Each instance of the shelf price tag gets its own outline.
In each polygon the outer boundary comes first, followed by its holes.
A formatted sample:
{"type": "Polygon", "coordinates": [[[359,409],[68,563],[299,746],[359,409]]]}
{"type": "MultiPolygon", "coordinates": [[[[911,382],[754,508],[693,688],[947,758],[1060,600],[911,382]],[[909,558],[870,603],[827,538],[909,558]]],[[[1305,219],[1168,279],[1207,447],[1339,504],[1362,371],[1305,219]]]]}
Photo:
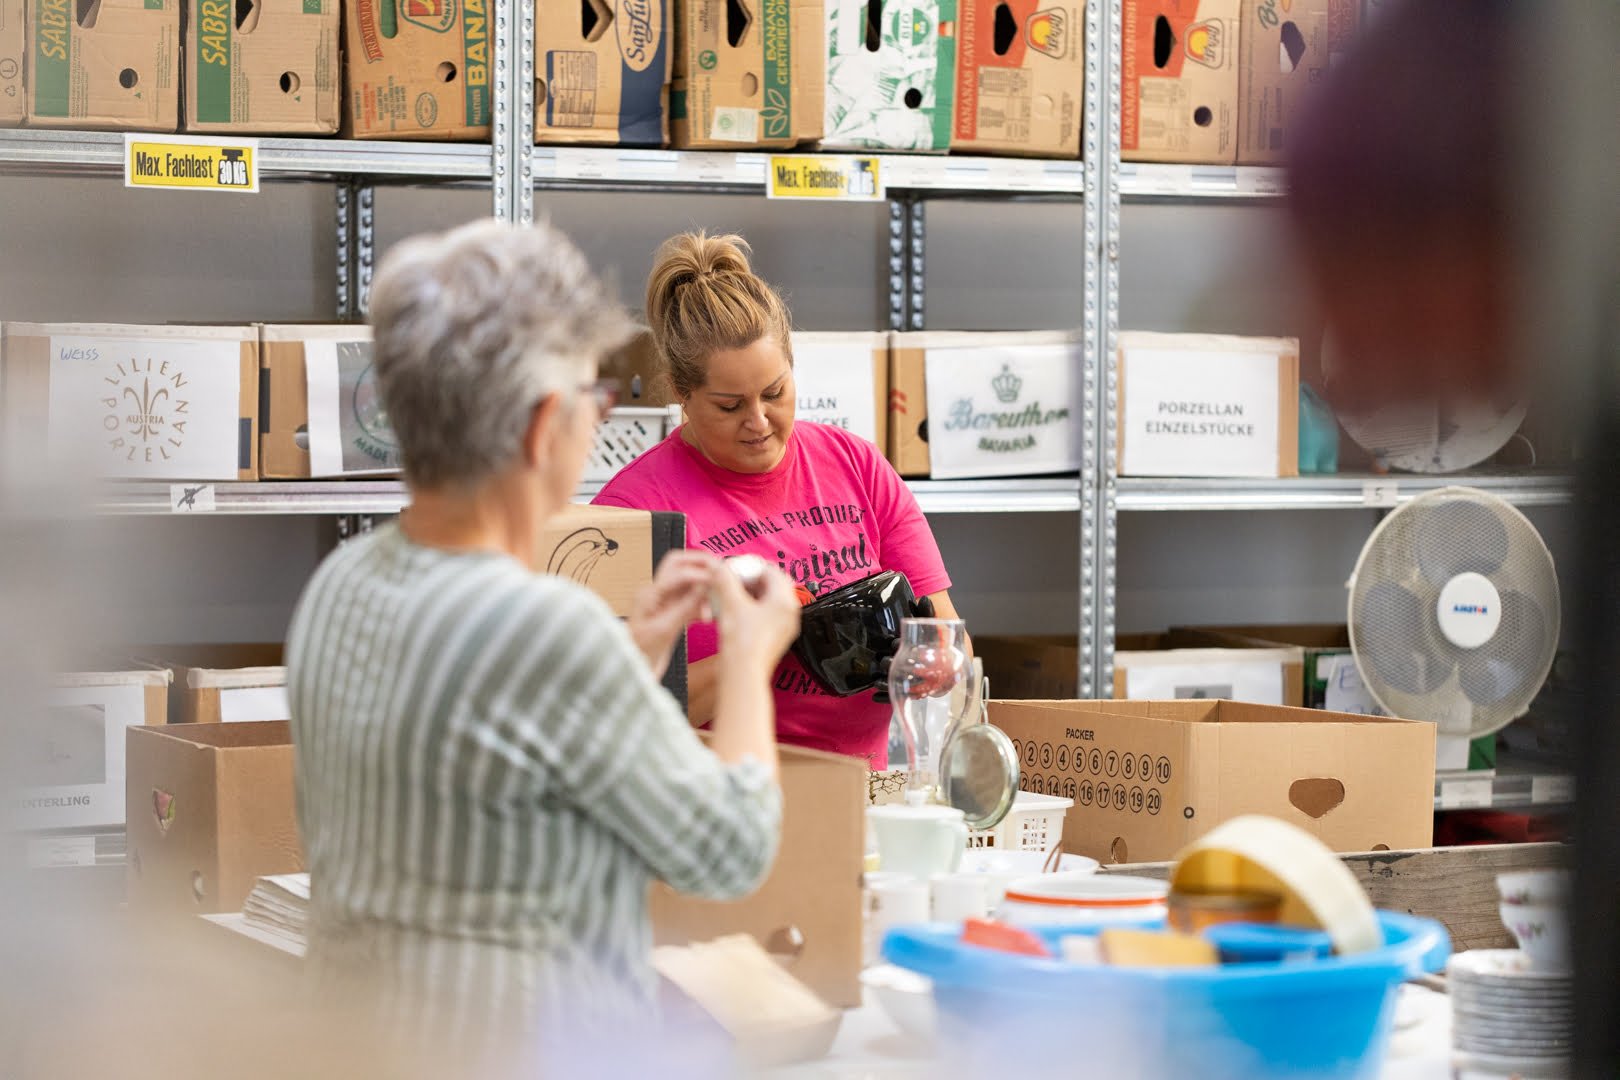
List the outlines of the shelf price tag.
{"type": "Polygon", "coordinates": [[[1362,488],[1362,501],[1364,506],[1380,508],[1392,508],[1397,505],[1399,490],[1398,481],[1390,479],[1364,481],[1362,488]]]}
{"type": "Polygon", "coordinates": [[[258,143],[256,139],[225,138],[217,139],[128,133],[124,141],[125,187],[250,193],[259,191],[258,143]]]}
{"type": "Polygon", "coordinates": [[[1489,778],[1462,780],[1446,780],[1441,782],[1438,803],[1440,809],[1489,808],[1493,802],[1493,780],[1489,778]]]}
{"type": "Polygon", "coordinates": [[[884,191],[879,157],[873,156],[818,155],[772,155],[769,160],[768,196],[772,198],[833,199],[869,202],[883,199],[884,191]]]}
{"type": "Polygon", "coordinates": [[[1572,776],[1562,775],[1533,776],[1531,791],[1532,805],[1568,805],[1574,801],[1575,793],[1574,780],[1572,776]]]}

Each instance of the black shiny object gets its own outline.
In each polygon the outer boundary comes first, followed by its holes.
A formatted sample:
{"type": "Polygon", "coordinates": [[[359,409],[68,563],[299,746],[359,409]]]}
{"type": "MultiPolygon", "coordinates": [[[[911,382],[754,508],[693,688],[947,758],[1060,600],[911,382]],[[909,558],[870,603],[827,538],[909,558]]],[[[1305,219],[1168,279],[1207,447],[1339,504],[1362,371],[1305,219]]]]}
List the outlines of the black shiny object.
{"type": "Polygon", "coordinates": [[[843,586],[816,599],[801,609],[801,633],[791,648],[811,676],[828,693],[842,698],[878,688],[878,700],[886,700],[887,674],[892,659],[898,650],[901,620],[920,615],[920,606],[905,575],[897,571],[888,570],[843,586]]]}

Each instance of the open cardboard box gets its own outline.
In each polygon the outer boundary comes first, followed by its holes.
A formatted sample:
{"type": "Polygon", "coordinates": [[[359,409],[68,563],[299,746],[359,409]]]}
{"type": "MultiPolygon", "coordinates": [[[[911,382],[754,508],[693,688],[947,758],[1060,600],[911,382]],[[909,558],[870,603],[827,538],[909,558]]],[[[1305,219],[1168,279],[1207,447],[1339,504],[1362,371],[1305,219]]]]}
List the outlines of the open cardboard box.
{"type": "Polygon", "coordinates": [[[194,724],[127,729],[127,790],[128,898],[132,907],[160,914],[196,914],[239,910],[259,876],[300,871],[304,867],[295,814],[293,749],[288,721],[194,724]]]}
{"type": "Polygon", "coordinates": [[[26,87],[24,81],[24,64],[29,42],[24,23],[27,0],[0,0],[0,128],[15,127],[23,123],[26,113],[26,87]]]}
{"type": "Polygon", "coordinates": [[[818,140],[822,136],[826,61],[826,22],[822,0],[673,0],[678,12],[671,106],[673,140],[676,147],[697,149],[788,148],[818,140]]]}
{"type": "Polygon", "coordinates": [[[1429,723],[1224,701],[996,701],[989,703],[990,720],[1013,739],[1023,766],[1022,788],[1075,799],[1065,821],[1064,850],[1112,863],[1166,860],[1220,823],[1243,814],[1265,814],[1299,825],[1338,852],[1422,848],[1432,843],[1436,727],[1429,723]]]}
{"type": "Polygon", "coordinates": [[[27,81],[27,124],[34,127],[175,132],[180,121],[181,0],[95,0],[89,3],[66,0],[34,0],[26,18],[30,46],[25,69],[27,81]]]}
{"type": "Polygon", "coordinates": [[[1123,0],[1121,55],[1121,158],[1126,161],[1233,164],[1237,153],[1239,100],[1238,41],[1241,0],[1123,0]]]}
{"type": "Polygon", "coordinates": [[[341,108],[340,17],[339,0],[254,0],[250,6],[223,0],[186,0],[187,36],[184,131],[191,132],[248,132],[329,135],[338,131],[341,108]]]}
{"type": "Polygon", "coordinates": [[[782,835],[777,860],[762,886],[748,898],[725,903],[682,896],[662,884],[653,888],[650,903],[656,944],[676,945],[705,941],[726,934],[747,933],[783,962],[786,970],[832,1006],[851,1007],[860,1004],[861,932],[861,881],[864,863],[868,769],[864,761],[817,751],[781,746],[781,781],[784,799],[782,835]]]}

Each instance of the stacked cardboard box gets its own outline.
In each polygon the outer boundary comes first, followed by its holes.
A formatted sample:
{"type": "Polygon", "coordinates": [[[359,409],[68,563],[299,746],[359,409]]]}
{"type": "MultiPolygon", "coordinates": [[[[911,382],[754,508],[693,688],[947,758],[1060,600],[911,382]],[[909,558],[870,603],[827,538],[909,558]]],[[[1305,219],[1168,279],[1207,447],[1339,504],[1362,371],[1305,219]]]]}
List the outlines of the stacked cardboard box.
{"type": "Polygon", "coordinates": [[[371,361],[371,333],[369,325],[287,325],[260,326],[260,411],[262,476],[268,480],[396,475],[400,466],[400,451],[379,395],[371,361]]]}
{"type": "Polygon", "coordinates": [[[29,126],[170,132],[178,128],[180,104],[180,0],[98,0],[93,4],[78,4],[65,0],[31,0],[26,24],[30,46],[25,66],[28,85],[26,119],[29,126]]]}
{"type": "Polygon", "coordinates": [[[1117,357],[1119,397],[1118,474],[1144,476],[1279,477],[1298,475],[1299,437],[1299,344],[1297,339],[1129,332],[1120,334],[1117,357]]]}
{"type": "Polygon", "coordinates": [[[823,0],[676,0],[678,49],[675,56],[672,107],[674,145],[686,148],[735,149],[750,147],[789,148],[816,141],[823,135],[826,27],[823,0]]]}
{"type": "Polygon", "coordinates": [[[1080,465],[1081,344],[1077,335],[1068,333],[923,333],[892,335],[890,347],[889,459],[903,477],[957,478],[1074,472],[1080,465]]]}
{"type": "Polygon", "coordinates": [[[1238,44],[1240,0],[1123,0],[1121,155],[1123,160],[1223,164],[1236,161],[1239,108],[1238,44]]]}
{"type": "Polygon", "coordinates": [[[246,10],[226,0],[187,0],[186,103],[184,129],[189,132],[247,132],[293,134],[333,134],[339,127],[341,89],[339,0],[257,0],[246,10]]]}
{"type": "Polygon", "coordinates": [[[535,129],[537,142],[659,147],[668,144],[668,100],[674,50],[667,0],[537,0],[536,15],[535,129]]]}
{"type": "Polygon", "coordinates": [[[347,136],[365,139],[428,139],[476,141],[489,138],[492,109],[492,15],[488,0],[345,0],[344,37],[347,88],[342,130],[347,136]]]}
{"type": "Polygon", "coordinates": [[[952,34],[958,28],[956,0],[919,0],[872,9],[884,0],[828,0],[825,148],[912,151],[943,151],[949,148],[956,87],[956,43],[952,34]]]}
{"type": "Polygon", "coordinates": [[[1084,4],[1074,0],[962,0],[956,35],[957,48],[954,122],[950,145],[954,151],[1073,158],[1079,156],[1085,73],[1084,4]]]}
{"type": "Polygon", "coordinates": [[[255,480],[258,474],[257,332],[249,327],[141,326],[98,324],[6,324],[0,328],[0,398],[9,446],[34,452],[46,451],[53,461],[90,477],[161,480],[255,480]]]}
{"type": "Polygon", "coordinates": [[[23,77],[26,55],[29,50],[29,40],[25,27],[25,12],[28,0],[0,0],[0,127],[16,127],[24,122],[26,115],[27,88],[23,77]]]}
{"type": "Polygon", "coordinates": [[[1359,21],[1358,0],[1243,0],[1240,36],[1238,145],[1237,162],[1248,166],[1280,163],[1300,104],[1348,47],[1359,21]]]}

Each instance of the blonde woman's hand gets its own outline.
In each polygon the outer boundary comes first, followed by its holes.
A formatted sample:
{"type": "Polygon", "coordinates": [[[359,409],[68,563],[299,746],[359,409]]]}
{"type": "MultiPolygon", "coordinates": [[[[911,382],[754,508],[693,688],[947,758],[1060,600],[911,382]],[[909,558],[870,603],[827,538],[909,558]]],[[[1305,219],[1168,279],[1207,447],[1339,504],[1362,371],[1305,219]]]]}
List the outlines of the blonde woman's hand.
{"type": "Polygon", "coordinates": [[[628,622],[630,634],[657,677],[662,678],[672,657],[675,645],[690,623],[705,618],[712,583],[723,570],[718,560],[707,553],[691,550],[678,550],[668,553],[658,566],[652,581],[638,592],[628,622]]]}
{"type": "Polygon", "coordinates": [[[763,663],[767,669],[773,668],[800,633],[800,605],[791,581],[779,568],[763,562],[760,569],[747,583],[723,563],[715,569],[713,591],[718,610],[714,611],[718,626],[720,655],[724,659],[754,660],[763,663]]]}

